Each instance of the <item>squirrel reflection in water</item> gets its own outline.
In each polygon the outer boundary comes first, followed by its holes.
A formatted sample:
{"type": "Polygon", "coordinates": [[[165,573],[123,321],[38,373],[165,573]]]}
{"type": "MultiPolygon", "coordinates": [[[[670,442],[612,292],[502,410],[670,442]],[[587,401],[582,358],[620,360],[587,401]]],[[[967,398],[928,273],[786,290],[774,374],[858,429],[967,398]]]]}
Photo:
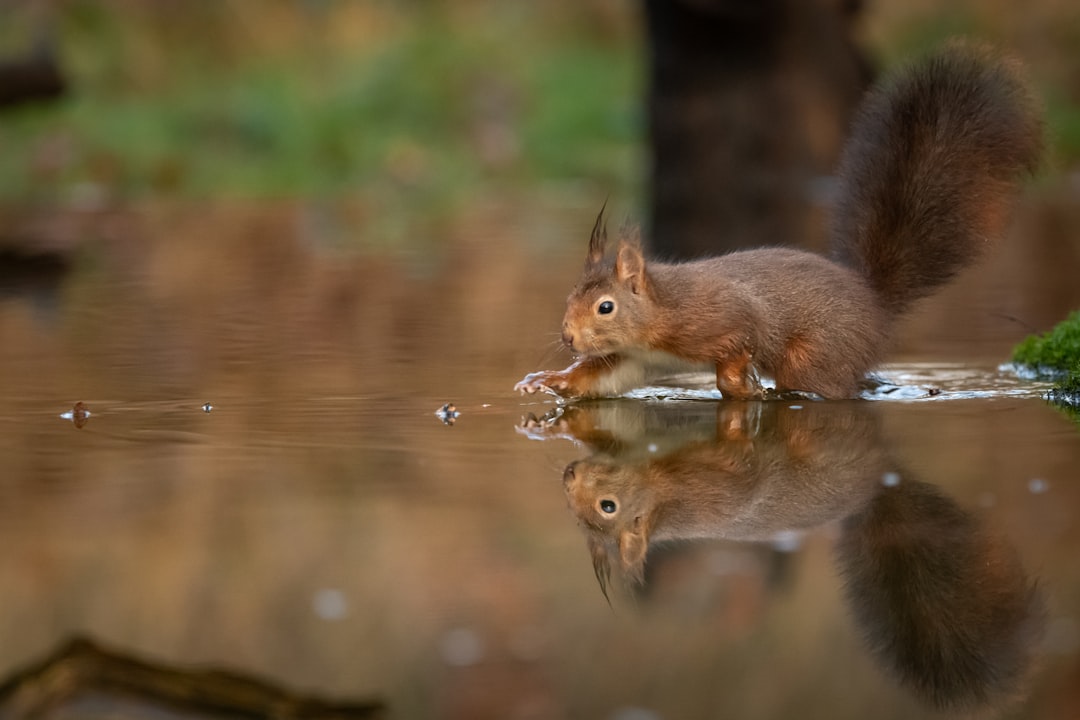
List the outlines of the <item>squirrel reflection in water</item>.
{"type": "Polygon", "coordinates": [[[1023,694],[1042,626],[1042,598],[1006,539],[991,532],[934,485],[918,481],[895,463],[882,443],[876,415],[865,403],[735,403],[671,405],[617,401],[581,404],[561,409],[557,417],[523,424],[529,434],[569,436],[593,450],[593,455],[567,465],[562,479],[569,506],[583,526],[601,590],[607,598],[614,568],[632,590],[644,586],[647,554],[665,542],[710,539],[769,541],[788,533],[835,523],[839,531],[835,554],[851,613],[877,659],[923,701],[940,709],[967,709],[1004,702],[1023,694]]]}

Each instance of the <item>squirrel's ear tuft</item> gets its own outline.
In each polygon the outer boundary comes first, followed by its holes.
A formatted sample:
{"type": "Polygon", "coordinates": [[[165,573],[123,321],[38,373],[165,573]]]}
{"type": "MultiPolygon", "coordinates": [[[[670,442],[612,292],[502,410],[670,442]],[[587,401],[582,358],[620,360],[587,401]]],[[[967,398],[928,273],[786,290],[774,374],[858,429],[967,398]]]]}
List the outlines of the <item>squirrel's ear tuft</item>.
{"type": "Polygon", "coordinates": [[[644,528],[642,518],[635,518],[632,528],[623,530],[619,538],[619,550],[623,570],[627,579],[631,583],[639,586],[644,584],[644,570],[648,544],[647,533],[644,528]]]}
{"type": "Polygon", "coordinates": [[[615,267],[617,279],[622,283],[628,284],[633,294],[640,294],[646,290],[646,274],[645,261],[640,247],[635,241],[620,241],[615,267]]]}
{"type": "Polygon", "coordinates": [[[595,575],[605,600],[611,605],[608,589],[611,581],[611,567],[605,542],[602,538],[590,534],[587,538],[588,547],[592,558],[595,575]]]}
{"type": "Polygon", "coordinates": [[[588,253],[586,261],[586,266],[592,266],[600,264],[603,260],[607,238],[606,224],[603,218],[607,200],[606,199],[598,214],[591,234],[588,253]]]}

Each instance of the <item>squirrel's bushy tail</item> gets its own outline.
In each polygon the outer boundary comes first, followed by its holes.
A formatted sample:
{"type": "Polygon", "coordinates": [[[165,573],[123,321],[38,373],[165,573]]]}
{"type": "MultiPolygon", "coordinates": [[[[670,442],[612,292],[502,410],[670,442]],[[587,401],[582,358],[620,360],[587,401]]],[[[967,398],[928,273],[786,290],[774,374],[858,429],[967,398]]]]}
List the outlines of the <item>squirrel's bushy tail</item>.
{"type": "Polygon", "coordinates": [[[1036,168],[1042,149],[1042,116],[1017,67],[982,48],[955,42],[887,80],[869,93],[857,116],[839,167],[840,191],[833,218],[832,237],[834,259],[863,273],[888,312],[897,314],[944,283],[976,257],[987,240],[1004,233],[1013,196],[1022,177],[1036,168]]]}

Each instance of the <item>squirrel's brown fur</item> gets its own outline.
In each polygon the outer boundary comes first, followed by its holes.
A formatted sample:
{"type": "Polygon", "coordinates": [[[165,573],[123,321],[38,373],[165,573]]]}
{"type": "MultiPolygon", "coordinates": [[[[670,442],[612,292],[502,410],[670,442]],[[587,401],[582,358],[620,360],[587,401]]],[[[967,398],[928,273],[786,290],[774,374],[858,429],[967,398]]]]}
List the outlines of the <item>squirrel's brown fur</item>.
{"type": "Polygon", "coordinates": [[[606,232],[602,209],[593,230],[583,276],[568,298],[562,339],[580,358],[565,370],[533,373],[516,385],[523,393],[544,390],[567,396],[615,395],[643,382],[646,367],[669,360],[716,366],[717,386],[726,397],[748,398],[760,395],[756,372],[773,376],[778,390],[810,391],[826,398],[854,397],[866,373],[880,360],[895,318],[919,298],[931,293],[977,257],[986,241],[1005,232],[1010,202],[1023,175],[1035,168],[1041,151],[1042,125],[1036,105],[1014,66],[982,49],[957,42],[873,89],[859,112],[840,165],[839,195],[832,222],[832,258],[794,249],[773,248],[745,251],[676,265],[645,260],[635,235],[623,232],[614,259],[605,259],[606,232]]]}

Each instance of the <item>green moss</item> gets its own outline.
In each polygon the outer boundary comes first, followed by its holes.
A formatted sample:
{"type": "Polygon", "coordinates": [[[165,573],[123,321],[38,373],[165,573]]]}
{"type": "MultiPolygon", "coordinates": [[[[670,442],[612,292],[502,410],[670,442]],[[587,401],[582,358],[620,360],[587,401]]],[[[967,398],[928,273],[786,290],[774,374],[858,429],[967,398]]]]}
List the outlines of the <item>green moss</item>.
{"type": "Polygon", "coordinates": [[[379,208],[413,215],[504,190],[585,181],[617,194],[635,194],[641,175],[641,52],[631,28],[598,26],[584,8],[563,17],[536,6],[483,5],[472,12],[449,3],[372,6],[274,4],[258,21],[265,34],[248,28],[249,15],[221,9],[218,3],[195,3],[182,13],[144,8],[109,9],[107,4],[75,2],[60,16],[61,48],[72,91],[61,102],[9,112],[0,126],[0,202],[59,201],[90,185],[122,200],[163,194],[186,197],[253,197],[362,195],[379,208]],[[334,25],[350,20],[360,40],[330,42],[334,25]],[[390,31],[363,30],[383,23],[390,31]],[[288,38],[271,43],[262,36],[288,38]]]}
{"type": "Polygon", "coordinates": [[[1080,311],[1075,311],[1046,334],[1029,336],[1014,349],[1013,361],[1027,367],[1042,375],[1051,375],[1058,381],[1049,396],[1052,401],[1075,408],[1080,407],[1080,311]]]}
{"type": "Polygon", "coordinates": [[[1013,361],[1046,373],[1074,371],[1080,363],[1080,311],[1075,311],[1046,334],[1029,336],[1014,349],[1013,361]]]}

